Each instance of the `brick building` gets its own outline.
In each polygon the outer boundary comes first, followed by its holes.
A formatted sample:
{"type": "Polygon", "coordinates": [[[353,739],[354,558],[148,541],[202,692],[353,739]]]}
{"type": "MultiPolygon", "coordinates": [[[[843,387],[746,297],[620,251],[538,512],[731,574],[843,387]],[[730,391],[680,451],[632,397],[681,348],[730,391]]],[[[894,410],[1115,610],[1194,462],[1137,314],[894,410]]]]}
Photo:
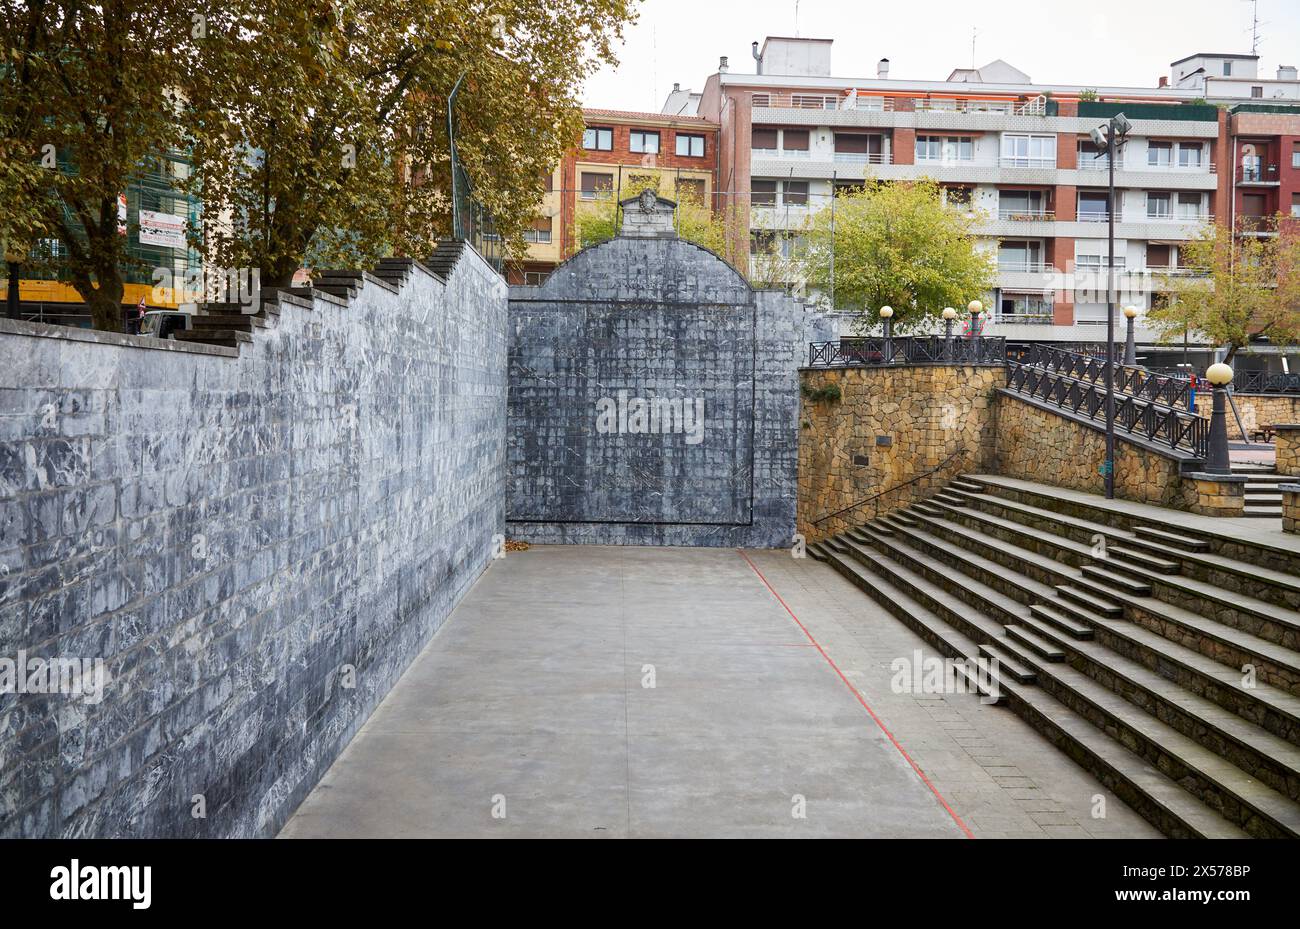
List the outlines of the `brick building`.
{"type": "Polygon", "coordinates": [[[676,200],[688,197],[716,207],[718,124],[699,116],[590,109],[585,109],[585,133],[580,147],[567,153],[549,179],[538,219],[530,233],[528,259],[507,268],[510,283],[540,284],[557,264],[577,252],[577,219],[583,209],[614,203],[624,191],[653,179],[661,195],[676,200]]]}

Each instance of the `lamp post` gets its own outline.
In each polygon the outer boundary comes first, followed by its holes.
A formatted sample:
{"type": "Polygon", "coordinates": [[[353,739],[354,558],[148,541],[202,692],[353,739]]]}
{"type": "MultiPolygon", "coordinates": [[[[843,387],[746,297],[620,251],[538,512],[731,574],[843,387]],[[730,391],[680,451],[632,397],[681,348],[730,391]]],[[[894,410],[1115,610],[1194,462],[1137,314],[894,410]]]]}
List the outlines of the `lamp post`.
{"type": "Polygon", "coordinates": [[[1129,305],[1124,307],[1123,312],[1126,319],[1126,342],[1124,360],[1124,366],[1133,367],[1137,365],[1135,334],[1135,318],[1139,312],[1136,306],[1129,305]]]}
{"type": "Polygon", "coordinates": [[[1231,470],[1226,421],[1226,386],[1232,381],[1234,373],[1232,368],[1222,363],[1216,363],[1207,370],[1206,378],[1212,384],[1213,390],[1212,414],[1205,470],[1210,473],[1219,474],[1230,474],[1231,470]]]}
{"type": "Polygon", "coordinates": [[[969,303],[967,308],[971,315],[970,332],[972,338],[979,338],[979,318],[983,309],[982,303],[978,300],[973,300],[969,303]]]}
{"type": "Polygon", "coordinates": [[[945,346],[944,350],[945,360],[949,361],[953,360],[953,329],[954,321],[957,315],[956,309],[952,307],[946,307],[942,312],[942,317],[945,322],[945,346]]]}
{"type": "Polygon", "coordinates": [[[886,305],[880,308],[879,315],[883,319],[884,333],[884,360],[886,364],[893,364],[892,329],[892,321],[893,311],[892,307],[886,305]]]}
{"type": "Polygon", "coordinates": [[[1122,140],[1133,127],[1123,113],[1118,113],[1107,122],[1092,131],[1091,138],[1098,148],[1104,147],[1108,165],[1108,206],[1107,211],[1108,235],[1107,349],[1105,373],[1106,401],[1106,453],[1103,467],[1106,499],[1114,499],[1115,432],[1114,427],[1115,404],[1114,393],[1115,347],[1114,317],[1115,311],[1114,236],[1115,214],[1115,161],[1122,140]]]}

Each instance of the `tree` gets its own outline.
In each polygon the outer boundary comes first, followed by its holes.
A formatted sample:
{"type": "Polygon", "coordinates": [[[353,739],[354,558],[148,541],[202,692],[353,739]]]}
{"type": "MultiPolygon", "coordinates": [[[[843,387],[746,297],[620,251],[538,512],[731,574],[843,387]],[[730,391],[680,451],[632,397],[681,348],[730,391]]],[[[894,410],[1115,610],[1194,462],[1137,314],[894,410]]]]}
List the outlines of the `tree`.
{"type": "Polygon", "coordinates": [[[285,285],[309,254],[314,264],[367,262],[389,253],[425,257],[451,229],[451,162],[447,128],[447,99],[456,85],[456,148],[479,200],[491,213],[512,254],[522,253],[522,238],[542,189],[541,178],[581,136],[578,90],[599,64],[613,60],[612,46],[631,17],[631,0],[457,0],[354,0],[236,0],[214,9],[188,84],[189,118],[195,134],[195,183],[208,203],[221,204],[223,223],[204,229],[204,248],[224,265],[257,267],[270,285],[285,285]]]}
{"type": "MultiPolygon", "coordinates": [[[[675,199],[677,205],[674,220],[680,238],[705,247],[734,264],[728,213],[712,211],[702,195],[685,187],[675,191],[671,189],[674,176],[666,172],[632,177],[623,187],[619,194],[622,199],[638,196],[643,190],[650,189],[657,194],[675,199]]],[[[576,233],[574,237],[581,248],[607,241],[617,235],[622,226],[622,208],[611,196],[608,200],[579,204],[575,221],[576,233]]]]}
{"type": "Polygon", "coordinates": [[[1181,340],[1186,329],[1201,333],[1216,345],[1227,346],[1229,360],[1254,337],[1267,336],[1273,343],[1285,345],[1300,342],[1300,235],[1279,217],[1274,228],[1281,230],[1277,236],[1234,235],[1231,230],[1207,222],[1192,239],[1180,246],[1180,265],[1203,272],[1200,276],[1162,275],[1171,299],[1148,311],[1148,322],[1161,333],[1162,341],[1181,340]]]}
{"type": "Polygon", "coordinates": [[[129,266],[126,230],[119,222],[119,202],[132,178],[148,170],[161,170],[161,158],[182,143],[172,90],[179,86],[191,22],[190,8],[171,0],[108,0],[90,7],[73,0],[35,0],[25,5],[6,3],[0,16],[0,38],[10,57],[0,73],[5,155],[16,159],[4,176],[5,209],[16,212],[14,239],[29,245],[35,236],[55,236],[62,246],[48,258],[60,279],[68,280],[87,304],[96,329],[120,330],[125,268],[129,266]]]}
{"type": "Polygon", "coordinates": [[[833,288],[836,307],[868,314],[885,305],[894,307],[894,328],[906,331],[941,313],[944,306],[964,307],[970,300],[991,290],[996,280],[993,258],[975,248],[974,221],[966,212],[944,203],[938,183],[924,179],[905,183],[873,183],[835,196],[834,211],[826,207],[813,214],[805,233],[805,246],[799,257],[804,280],[826,293],[830,293],[833,248],[833,288]]]}

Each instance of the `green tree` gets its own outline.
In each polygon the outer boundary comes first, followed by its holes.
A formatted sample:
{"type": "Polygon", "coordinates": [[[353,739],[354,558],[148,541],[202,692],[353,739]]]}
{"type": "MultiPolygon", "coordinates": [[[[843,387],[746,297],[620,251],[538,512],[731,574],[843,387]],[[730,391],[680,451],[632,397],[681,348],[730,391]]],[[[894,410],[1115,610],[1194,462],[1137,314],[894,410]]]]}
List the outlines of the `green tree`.
{"type": "Polygon", "coordinates": [[[1275,344],[1290,345],[1300,341],[1300,238],[1294,225],[1279,217],[1268,224],[1281,233],[1274,236],[1233,235],[1230,230],[1209,222],[1179,249],[1181,267],[1202,271],[1200,276],[1161,275],[1171,298],[1148,311],[1147,321],[1160,332],[1163,341],[1181,341],[1186,330],[1201,333],[1216,345],[1228,347],[1228,360],[1255,337],[1266,336],[1275,344]]]}
{"type": "Polygon", "coordinates": [[[173,90],[180,86],[184,61],[190,53],[191,6],[170,0],[107,0],[89,7],[73,0],[33,0],[25,5],[5,4],[0,10],[0,38],[9,56],[0,72],[0,111],[5,137],[0,146],[9,165],[0,175],[8,218],[6,233],[22,247],[42,235],[56,236],[62,247],[49,259],[60,279],[69,281],[86,303],[96,329],[120,329],[127,236],[119,221],[118,202],[134,176],[161,168],[159,159],[182,143],[173,90]]]}
{"type": "MultiPolygon", "coordinates": [[[[623,199],[638,196],[642,191],[649,189],[676,202],[674,223],[680,237],[709,249],[735,265],[730,243],[728,219],[724,213],[712,211],[701,195],[685,188],[678,191],[672,190],[674,176],[665,172],[629,178],[617,195],[623,199]]],[[[612,239],[622,227],[622,209],[612,193],[608,199],[590,203],[579,203],[575,223],[577,244],[582,248],[612,239]]]]}
{"type": "Polygon", "coordinates": [[[451,165],[446,120],[448,97],[459,82],[456,104],[456,151],[512,253],[518,254],[541,191],[541,178],[581,136],[579,94],[583,82],[601,63],[613,60],[613,44],[632,17],[631,0],[554,0],[541,5],[527,0],[236,0],[212,9],[202,54],[195,60],[188,86],[189,123],[195,134],[195,183],[208,203],[221,204],[222,224],[205,229],[205,246],[222,264],[258,267],[269,285],[286,284],[309,253],[316,264],[367,262],[391,253],[423,257],[451,230],[451,165]]]}
{"type": "Polygon", "coordinates": [[[995,266],[991,256],[975,248],[974,219],[965,211],[944,203],[938,183],[924,179],[905,183],[872,183],[836,196],[834,210],[822,208],[810,218],[799,258],[803,279],[827,295],[831,289],[831,267],[836,308],[864,314],[860,321],[875,323],[874,311],[885,304],[893,307],[895,329],[906,331],[941,313],[945,306],[964,307],[971,299],[982,296],[995,285],[995,266]]]}

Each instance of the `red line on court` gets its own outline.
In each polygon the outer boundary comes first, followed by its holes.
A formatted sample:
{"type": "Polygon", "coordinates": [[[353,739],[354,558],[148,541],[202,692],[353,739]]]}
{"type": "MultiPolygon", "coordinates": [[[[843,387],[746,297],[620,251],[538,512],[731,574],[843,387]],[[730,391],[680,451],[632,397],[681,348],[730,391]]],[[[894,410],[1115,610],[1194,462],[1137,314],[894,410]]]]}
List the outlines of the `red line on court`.
{"type": "Polygon", "coordinates": [[[880,718],[866,701],[860,692],[848,679],[807,628],[743,550],[737,549],[737,551],[776,599],[840,679],[851,692],[896,749],[903,757],[933,794],[940,804],[968,838],[975,839],[973,833],[946,800],[928,777],[907,752],[880,718]]]}

